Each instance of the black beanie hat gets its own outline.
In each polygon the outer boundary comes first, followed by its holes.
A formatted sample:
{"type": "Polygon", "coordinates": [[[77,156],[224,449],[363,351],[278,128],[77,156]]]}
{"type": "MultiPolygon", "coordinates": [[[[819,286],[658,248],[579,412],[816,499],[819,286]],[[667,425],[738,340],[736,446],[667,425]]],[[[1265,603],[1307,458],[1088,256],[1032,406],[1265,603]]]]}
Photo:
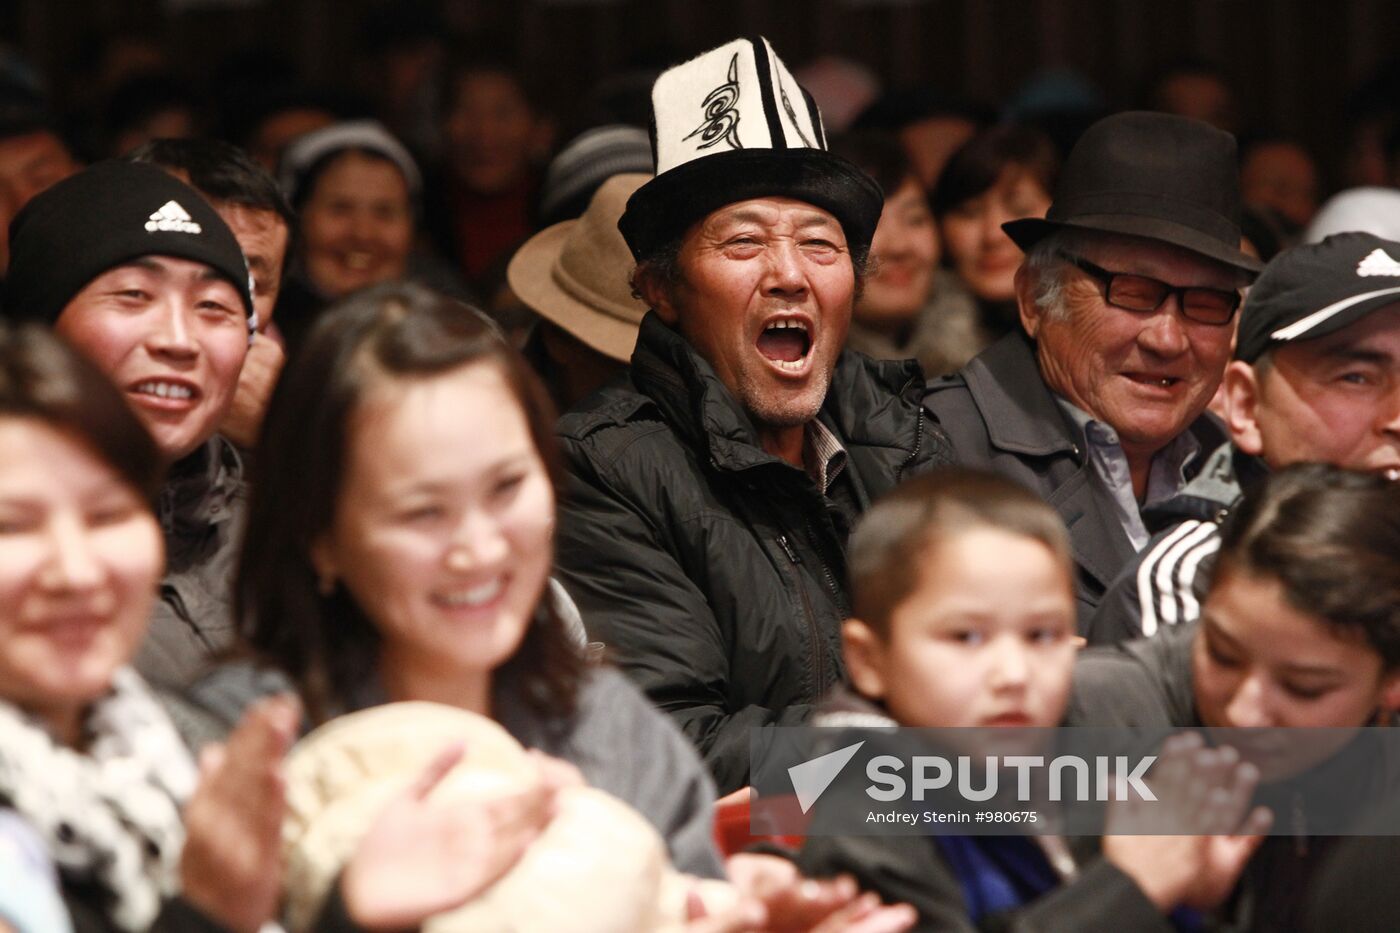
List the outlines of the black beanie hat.
{"type": "Polygon", "coordinates": [[[236,238],[217,212],[198,192],[156,166],[109,159],[57,183],[34,197],[13,220],[10,227],[10,264],[5,286],[4,313],[11,319],[53,324],[73,297],[98,276],[116,266],[143,256],[165,255],[206,264],[236,286],[252,328],[256,325],[249,270],[236,238]]]}

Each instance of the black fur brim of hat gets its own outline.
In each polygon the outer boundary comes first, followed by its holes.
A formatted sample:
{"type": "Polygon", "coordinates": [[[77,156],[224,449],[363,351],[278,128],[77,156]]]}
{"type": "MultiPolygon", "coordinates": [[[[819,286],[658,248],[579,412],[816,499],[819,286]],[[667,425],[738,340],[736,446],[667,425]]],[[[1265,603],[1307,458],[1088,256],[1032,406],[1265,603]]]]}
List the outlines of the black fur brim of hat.
{"type": "Polygon", "coordinates": [[[691,225],[721,207],[748,199],[779,196],[806,202],[831,213],[841,223],[851,252],[857,256],[869,250],[883,206],[883,195],[874,180],[847,161],[822,149],[796,148],[784,150],[762,149],[723,151],[680,165],[655,177],[632,195],[618,225],[635,259],[647,258],[659,247],[682,235],[691,225]]]}

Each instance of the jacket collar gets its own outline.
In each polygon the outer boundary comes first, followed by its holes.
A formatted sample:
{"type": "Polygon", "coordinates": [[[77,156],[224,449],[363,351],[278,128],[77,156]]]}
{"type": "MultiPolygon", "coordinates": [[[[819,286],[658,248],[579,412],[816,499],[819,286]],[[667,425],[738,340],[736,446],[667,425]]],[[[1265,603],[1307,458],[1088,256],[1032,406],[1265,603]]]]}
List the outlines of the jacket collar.
{"type": "MultiPolygon", "coordinates": [[[[653,310],[643,318],[631,364],[632,383],[659,408],[665,421],[693,447],[705,453],[716,468],[733,471],[776,465],[797,469],[763,450],[752,420],[709,365],[680,334],[662,322],[653,310]]],[[[920,441],[914,430],[900,432],[889,429],[891,415],[896,408],[908,408],[917,417],[918,409],[910,394],[922,388],[922,375],[913,361],[877,362],[849,352],[841,353],[819,417],[848,448],[857,445],[905,449],[912,458],[920,441]]]]}
{"type": "Polygon", "coordinates": [[[984,417],[990,442],[996,448],[1020,455],[1045,456],[1066,452],[1082,454],[1065,415],[1041,376],[1032,341],[1024,333],[1016,332],[1002,338],[968,364],[964,371],[964,379],[973,398],[984,417]]]}
{"type": "Polygon", "coordinates": [[[242,461],[234,446],[217,433],[209,441],[172,466],[159,494],[158,517],[168,545],[202,537],[209,527],[229,520],[233,515],[233,501],[241,489],[242,461]]]}
{"type": "MultiPolygon", "coordinates": [[[[984,416],[990,442],[996,448],[1020,455],[1045,456],[1066,452],[1082,458],[1082,433],[1074,426],[1041,375],[1032,340],[1019,330],[1000,339],[966,366],[963,373],[968,389],[984,416]]],[[[1212,451],[1229,439],[1226,433],[1210,413],[1204,413],[1185,429],[1198,438],[1201,450],[1212,451]]]]}
{"type": "Polygon", "coordinates": [[[766,464],[783,462],[761,449],[753,422],[707,362],[696,353],[686,340],[651,311],[643,318],[632,360],[632,378],[636,387],[659,407],[665,420],[695,448],[706,451],[715,467],[738,471],[766,464]]]}

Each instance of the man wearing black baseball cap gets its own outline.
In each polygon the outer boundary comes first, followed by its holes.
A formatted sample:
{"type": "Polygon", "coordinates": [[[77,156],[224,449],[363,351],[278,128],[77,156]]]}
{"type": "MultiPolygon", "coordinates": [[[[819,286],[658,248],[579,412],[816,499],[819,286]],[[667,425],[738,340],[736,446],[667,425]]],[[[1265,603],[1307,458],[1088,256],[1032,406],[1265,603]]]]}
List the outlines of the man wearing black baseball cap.
{"type": "Polygon", "coordinates": [[[1083,626],[1122,567],[1151,539],[1140,510],[1174,495],[1197,473],[1207,453],[1225,439],[1217,424],[1204,414],[1227,362],[1240,289],[1260,269],[1258,261],[1240,251],[1238,170],[1234,137],[1198,121],[1165,114],[1129,112],[1106,117],[1088,129],[1064,164],[1047,217],[1009,222],[1004,229],[1027,254],[1016,276],[1016,297],[1024,333],[1012,334],[987,349],[957,374],[931,383],[924,402],[949,432],[959,461],[1005,474],[1044,495],[1068,524],[1077,570],[1077,602],[1083,626]]]}
{"type": "Polygon", "coordinates": [[[233,446],[215,433],[232,400],[256,321],[248,266],[233,233],[203,196],[156,166],[113,161],[98,164],[54,185],[31,200],[10,226],[11,263],[5,299],[5,317],[45,323],[87,356],[119,387],[171,466],[157,509],[167,541],[167,569],[152,625],[135,663],[148,681],[180,687],[199,673],[211,653],[231,640],[231,579],[245,491],[240,460],[233,446]]]}
{"type": "Polygon", "coordinates": [[[1322,462],[1400,480],[1400,244],[1365,233],[1342,233],[1280,253],[1265,269],[1250,292],[1241,316],[1235,355],[1223,378],[1230,442],[1213,452],[1200,476],[1152,516],[1163,530],[1112,586],[1091,624],[1090,640],[1113,643],[1198,618],[1197,584],[1207,579],[1219,544],[1219,522],[1263,472],[1297,462],[1322,462]]]}

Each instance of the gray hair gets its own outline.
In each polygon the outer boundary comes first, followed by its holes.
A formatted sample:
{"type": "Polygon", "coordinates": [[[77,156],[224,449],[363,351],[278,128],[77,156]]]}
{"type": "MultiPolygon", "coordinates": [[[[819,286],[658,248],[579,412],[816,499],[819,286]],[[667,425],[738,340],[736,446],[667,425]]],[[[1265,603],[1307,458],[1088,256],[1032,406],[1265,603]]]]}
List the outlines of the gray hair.
{"type": "MultiPolygon", "coordinates": [[[[1033,287],[1032,300],[1039,311],[1047,318],[1053,320],[1063,319],[1066,311],[1064,301],[1065,274],[1070,267],[1065,259],[1065,255],[1080,256],[1086,246],[1116,239],[1139,239],[1129,235],[1119,235],[1096,231],[1062,227],[1051,232],[1035,243],[1027,252],[1022,264],[1022,273],[1032,276],[1033,287]]],[[[1246,288],[1252,278],[1242,270],[1235,269],[1236,288],[1246,288]]]]}
{"type": "Polygon", "coordinates": [[[1075,254],[1091,236],[1085,232],[1068,228],[1060,228],[1049,233],[1032,245],[1026,253],[1020,274],[1030,276],[1033,284],[1032,299],[1036,307],[1044,317],[1054,320],[1063,319],[1065,315],[1064,295],[1065,275],[1069,265],[1064,258],[1065,254],[1075,254]]]}

